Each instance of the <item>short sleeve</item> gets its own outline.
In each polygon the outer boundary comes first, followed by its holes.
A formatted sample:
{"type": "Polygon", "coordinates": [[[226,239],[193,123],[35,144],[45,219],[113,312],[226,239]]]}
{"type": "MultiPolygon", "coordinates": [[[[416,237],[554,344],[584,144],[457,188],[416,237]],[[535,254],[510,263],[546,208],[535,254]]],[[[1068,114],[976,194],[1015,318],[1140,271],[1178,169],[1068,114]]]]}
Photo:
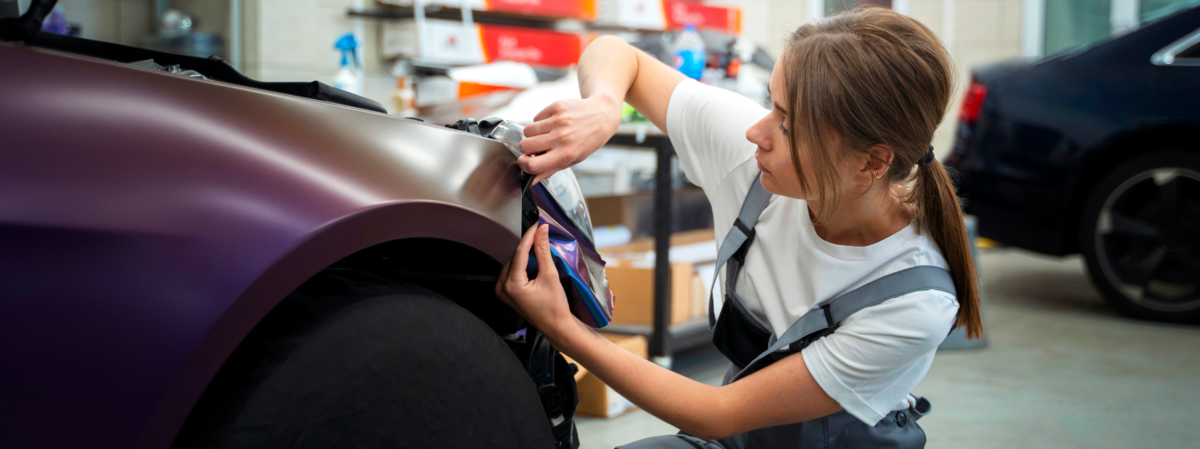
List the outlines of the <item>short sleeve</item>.
{"type": "Polygon", "coordinates": [[[710,197],[721,181],[735,167],[753,156],[756,146],[745,138],[746,130],[770,111],[746,97],[731,91],[702,84],[690,79],[679,83],[672,93],[667,110],[666,124],[671,141],[685,173],[692,182],[703,188],[710,197]]]}
{"type": "Polygon", "coordinates": [[[835,332],[812,343],[801,352],[808,369],[820,387],[845,410],[868,425],[874,425],[906,398],[927,373],[937,347],[951,330],[958,308],[957,302],[952,295],[939,291],[921,291],[895,298],[862,310],[847,318],[835,332]]]}

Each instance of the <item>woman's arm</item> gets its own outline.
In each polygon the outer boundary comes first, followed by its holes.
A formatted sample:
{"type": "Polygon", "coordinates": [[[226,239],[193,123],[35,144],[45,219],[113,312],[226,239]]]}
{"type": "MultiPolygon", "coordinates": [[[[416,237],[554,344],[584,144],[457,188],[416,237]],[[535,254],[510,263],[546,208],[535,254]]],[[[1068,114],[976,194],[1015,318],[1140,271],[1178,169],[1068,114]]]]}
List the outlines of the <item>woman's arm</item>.
{"type": "Polygon", "coordinates": [[[822,390],[808,371],[803,358],[797,355],[785,358],[752,375],[726,386],[714,387],[689,379],[630,353],[604,338],[578,320],[571,320],[574,330],[562,329],[547,335],[555,348],[568,355],[636,405],[690,435],[705,439],[719,439],[756,429],[799,422],[817,418],[839,411],[841,407],[822,390]]]}
{"type": "Polygon", "coordinates": [[[512,260],[503,270],[496,289],[497,295],[547,336],[555,348],[582,364],[603,381],[635,404],[690,435],[707,439],[717,439],[764,427],[794,423],[829,415],[842,408],[816,384],[801,356],[788,357],[728,386],[715,387],[696,382],[638,357],[603,338],[571,314],[550,254],[547,227],[531,227],[524,236],[512,260]],[[527,279],[525,271],[530,247],[534,247],[540,270],[536,280],[527,279]]]}
{"type": "Polygon", "coordinates": [[[666,110],[672,91],[684,76],[651,56],[612,36],[604,36],[594,41],[581,56],[578,67],[581,99],[557,101],[539,113],[534,122],[525,128],[526,137],[521,144],[521,151],[527,155],[517,161],[525,172],[539,175],[536,180],[543,179],[588,157],[611,138],[620,123],[620,111],[623,103],[627,102],[649,119],[655,126],[666,132],[666,110]]]}

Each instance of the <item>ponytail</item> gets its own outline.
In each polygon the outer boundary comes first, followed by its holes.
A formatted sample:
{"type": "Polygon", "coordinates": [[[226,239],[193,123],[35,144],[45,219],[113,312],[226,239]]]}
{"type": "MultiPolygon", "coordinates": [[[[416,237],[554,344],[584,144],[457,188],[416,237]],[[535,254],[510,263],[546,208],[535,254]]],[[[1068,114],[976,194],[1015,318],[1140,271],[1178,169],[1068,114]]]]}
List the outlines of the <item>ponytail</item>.
{"type": "Polygon", "coordinates": [[[814,222],[828,218],[837,204],[837,175],[832,156],[834,148],[865,153],[877,145],[887,145],[893,152],[886,179],[890,186],[911,187],[902,200],[916,210],[919,225],[924,226],[945,257],[956,288],[959,307],[956,327],[965,327],[968,338],[979,338],[983,333],[978,280],[954,186],[947,172],[932,156],[929,145],[946,112],[955,86],[955,72],[949,54],[932,30],[913,19],[888,9],[871,7],[855,9],[800,26],[790,37],[785,54],[781,57],[791,128],[797,132],[790,134],[793,163],[802,188],[822,198],[814,222]],[[809,152],[814,179],[807,179],[800,168],[799,149],[809,152]]]}
{"type": "Polygon", "coordinates": [[[918,210],[920,222],[927,230],[944,255],[956,288],[959,308],[955,327],[965,327],[968,340],[982,337],[983,331],[980,309],[980,297],[976,267],[972,256],[961,209],[952,180],[947,172],[937,160],[918,164],[918,172],[912,192],[918,210]]]}

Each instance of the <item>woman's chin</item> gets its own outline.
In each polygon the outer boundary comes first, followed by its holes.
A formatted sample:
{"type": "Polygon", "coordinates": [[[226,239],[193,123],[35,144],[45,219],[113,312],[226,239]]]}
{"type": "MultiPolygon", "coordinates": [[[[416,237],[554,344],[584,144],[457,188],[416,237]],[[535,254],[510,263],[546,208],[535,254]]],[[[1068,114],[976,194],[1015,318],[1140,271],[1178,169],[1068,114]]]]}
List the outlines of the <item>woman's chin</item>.
{"type": "Polygon", "coordinates": [[[798,199],[806,199],[806,196],[796,188],[791,191],[784,189],[779,185],[771,174],[764,172],[761,177],[761,183],[765,190],[775,195],[798,199]]]}
{"type": "Polygon", "coordinates": [[[772,178],[769,173],[763,172],[761,176],[761,183],[765,190],[773,194],[778,195],[784,195],[780,190],[777,185],[772,178]]]}

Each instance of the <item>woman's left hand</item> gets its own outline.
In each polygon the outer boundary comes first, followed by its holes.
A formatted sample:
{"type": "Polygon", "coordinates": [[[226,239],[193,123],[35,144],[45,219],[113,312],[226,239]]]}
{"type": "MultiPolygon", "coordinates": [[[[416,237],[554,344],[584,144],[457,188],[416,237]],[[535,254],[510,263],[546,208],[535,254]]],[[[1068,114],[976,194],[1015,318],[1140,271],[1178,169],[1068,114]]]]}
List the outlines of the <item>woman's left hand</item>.
{"type": "Polygon", "coordinates": [[[560,281],[550,250],[548,225],[534,225],[525,233],[509,263],[503,267],[494,292],[499,298],[519,313],[532,325],[547,335],[553,337],[561,329],[575,320],[569,309],[565,293],[560,281]],[[536,279],[529,279],[526,270],[531,246],[533,248],[538,265],[538,273],[536,279]]]}

